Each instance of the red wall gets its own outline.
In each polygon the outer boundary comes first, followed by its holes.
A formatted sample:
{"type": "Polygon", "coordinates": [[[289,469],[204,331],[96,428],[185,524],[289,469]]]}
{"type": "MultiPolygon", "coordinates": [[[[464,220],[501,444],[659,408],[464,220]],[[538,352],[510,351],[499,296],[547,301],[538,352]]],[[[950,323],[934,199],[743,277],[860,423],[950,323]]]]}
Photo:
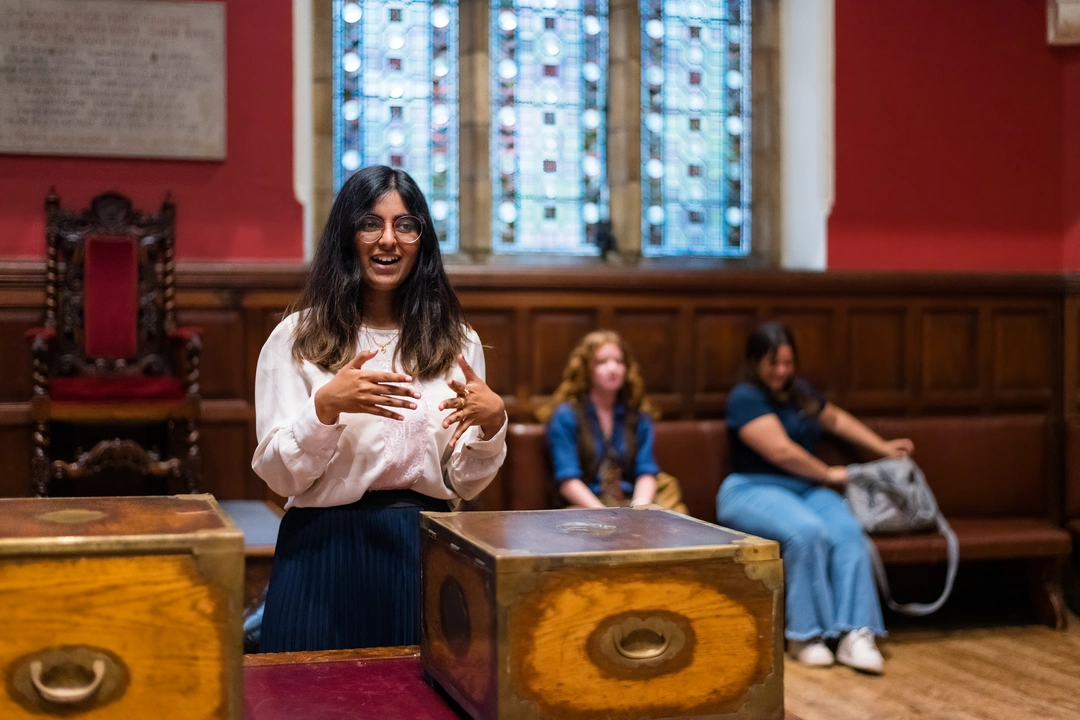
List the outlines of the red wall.
{"type": "MultiPolygon", "coordinates": [[[[967,0],[836,0],[836,203],[829,222],[828,263],[833,268],[999,270],[1080,269],[1080,49],[1051,49],[1045,43],[1045,4],[1027,0],[967,0]]],[[[182,259],[298,259],[302,257],[302,213],[292,188],[292,3],[227,0],[227,159],[222,162],[162,161],[0,155],[0,257],[40,257],[43,253],[43,198],[53,184],[66,206],[82,207],[97,193],[111,188],[130,195],[141,209],[155,209],[169,189],[178,202],[178,256],[182,259]]]]}
{"type": "Polygon", "coordinates": [[[828,229],[828,263],[831,268],[995,270],[1061,270],[1067,256],[1073,268],[1080,262],[1080,101],[1080,57],[1074,49],[1054,49],[1046,44],[1046,4],[1029,0],[873,0],[836,0],[836,198],[828,229]],[[1064,243],[1066,223],[1072,227],[1073,241],[1064,243]]]}
{"type": "Polygon", "coordinates": [[[1065,173],[1063,185],[1063,214],[1065,232],[1064,241],[1064,268],[1068,270],[1080,270],[1080,48],[1073,48],[1066,55],[1065,79],[1064,138],[1064,151],[1065,173]]]}
{"type": "Polygon", "coordinates": [[[50,186],[55,186],[65,207],[86,207],[91,197],[105,190],[117,190],[131,197],[140,210],[158,209],[167,191],[171,191],[177,203],[177,255],[179,259],[302,259],[302,211],[293,191],[292,3],[257,0],[228,0],[226,7],[227,95],[227,158],[223,161],[172,161],[0,155],[0,257],[41,257],[44,253],[43,202],[50,186]]]}

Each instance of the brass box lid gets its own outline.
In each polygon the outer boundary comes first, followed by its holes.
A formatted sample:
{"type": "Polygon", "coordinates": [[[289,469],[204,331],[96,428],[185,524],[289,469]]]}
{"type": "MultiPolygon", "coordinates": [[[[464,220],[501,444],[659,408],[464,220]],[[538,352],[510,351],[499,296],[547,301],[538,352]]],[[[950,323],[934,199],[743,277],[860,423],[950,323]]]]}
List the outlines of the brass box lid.
{"type": "Polygon", "coordinates": [[[208,545],[224,549],[234,545],[242,552],[244,536],[222,510],[211,494],[163,496],[41,498],[18,498],[0,499],[0,556],[38,554],[65,555],[136,551],[140,553],[190,551],[195,547],[206,549],[208,545]]]}
{"type": "Polygon", "coordinates": [[[705,522],[661,508],[614,508],[591,510],[542,510],[538,511],[421,513],[421,529],[434,538],[441,538],[458,550],[463,549],[485,565],[500,572],[527,571],[566,562],[577,565],[702,560],[728,557],[740,562],[778,559],[780,550],[777,543],[705,522]]]}

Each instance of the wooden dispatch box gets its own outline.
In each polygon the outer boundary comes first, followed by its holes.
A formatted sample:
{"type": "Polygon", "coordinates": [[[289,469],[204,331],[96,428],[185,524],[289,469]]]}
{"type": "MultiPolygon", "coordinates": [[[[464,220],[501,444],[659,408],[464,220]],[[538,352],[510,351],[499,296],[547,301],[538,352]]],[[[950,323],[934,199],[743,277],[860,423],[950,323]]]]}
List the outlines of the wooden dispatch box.
{"type": "Polygon", "coordinates": [[[484,720],[678,718],[783,718],[783,576],[778,544],[654,507],[647,509],[561,510],[557,511],[422,513],[422,620],[421,657],[424,670],[475,718],[484,720]]]}
{"type": "Polygon", "coordinates": [[[0,699],[0,717],[7,719],[60,716],[91,720],[102,718],[242,718],[242,629],[243,537],[209,494],[168,497],[28,498],[0,499],[0,663],[6,688],[0,699]]]}

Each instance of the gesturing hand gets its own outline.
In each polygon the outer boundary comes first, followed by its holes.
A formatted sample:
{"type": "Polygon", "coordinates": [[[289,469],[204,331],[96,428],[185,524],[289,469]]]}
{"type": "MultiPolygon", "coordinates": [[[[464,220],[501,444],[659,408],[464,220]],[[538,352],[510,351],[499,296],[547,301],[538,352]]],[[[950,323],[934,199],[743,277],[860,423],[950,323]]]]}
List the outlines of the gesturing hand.
{"type": "Polygon", "coordinates": [[[848,483],[848,477],[847,466],[831,466],[827,468],[825,478],[823,483],[826,487],[830,487],[839,492],[843,493],[848,483]]]}
{"type": "Polygon", "coordinates": [[[914,446],[912,440],[905,438],[890,440],[885,442],[886,456],[894,458],[909,457],[914,451],[914,446]]]}
{"type": "Polygon", "coordinates": [[[315,392],[315,407],[317,416],[322,423],[329,425],[336,424],[340,413],[366,413],[403,421],[403,416],[387,408],[401,408],[416,409],[416,404],[403,398],[419,398],[420,394],[409,388],[398,386],[392,383],[411,382],[412,378],[405,374],[362,369],[363,365],[378,353],[373,350],[359,352],[352,361],[340,369],[332,380],[315,392]]]}
{"type": "Polygon", "coordinates": [[[448,380],[448,385],[456,393],[456,397],[445,399],[439,406],[439,410],[453,409],[443,422],[443,427],[448,428],[455,423],[459,423],[450,441],[450,446],[454,447],[462,434],[472,425],[479,425],[485,437],[489,438],[499,431],[504,421],[505,407],[501,397],[489,388],[470,366],[463,355],[458,355],[458,363],[465,377],[465,384],[454,379],[448,380]]]}

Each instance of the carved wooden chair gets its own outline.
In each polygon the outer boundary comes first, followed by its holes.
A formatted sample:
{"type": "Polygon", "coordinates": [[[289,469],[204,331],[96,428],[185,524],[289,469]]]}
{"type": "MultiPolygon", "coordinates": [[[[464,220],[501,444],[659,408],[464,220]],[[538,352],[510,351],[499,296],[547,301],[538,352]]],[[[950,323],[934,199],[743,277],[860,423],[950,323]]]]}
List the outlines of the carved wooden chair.
{"type": "Polygon", "coordinates": [[[43,327],[28,330],[33,359],[32,420],[34,424],[31,474],[36,495],[47,496],[54,480],[76,481],[118,467],[194,493],[200,485],[201,472],[197,425],[200,403],[198,378],[201,341],[198,328],[177,328],[174,311],[174,205],[168,196],[158,214],[140,214],[125,196],[110,191],[94,198],[89,209],[76,213],[62,208],[54,190],[46,200],[46,295],[43,327]],[[64,459],[51,456],[52,434],[60,426],[105,430],[107,434],[86,451],[79,446],[64,459]],[[146,426],[157,426],[162,441],[146,447],[146,426]]]}

